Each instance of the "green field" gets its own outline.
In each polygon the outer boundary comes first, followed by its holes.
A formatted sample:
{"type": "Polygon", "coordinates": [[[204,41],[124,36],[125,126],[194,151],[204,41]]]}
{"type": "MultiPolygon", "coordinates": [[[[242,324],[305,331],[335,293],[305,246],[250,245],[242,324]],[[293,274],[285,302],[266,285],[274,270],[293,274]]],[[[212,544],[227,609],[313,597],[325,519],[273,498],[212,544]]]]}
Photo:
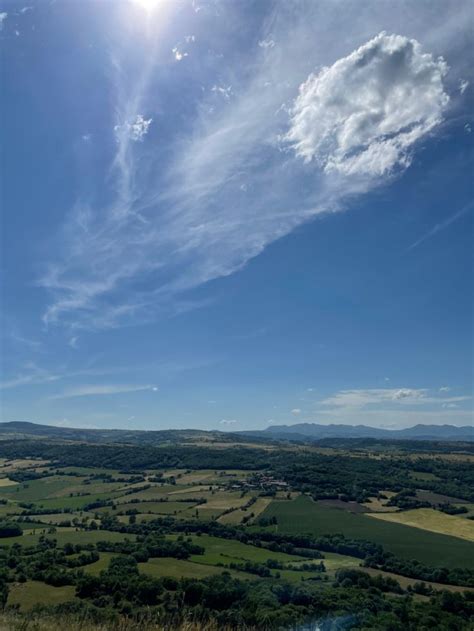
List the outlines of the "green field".
{"type": "MultiPolygon", "coordinates": [[[[190,557],[192,561],[204,564],[216,565],[217,563],[228,564],[233,562],[240,563],[247,560],[262,563],[270,559],[274,559],[285,563],[304,560],[300,556],[271,551],[261,547],[245,544],[235,540],[219,538],[207,535],[189,537],[194,543],[205,548],[205,555],[194,555],[190,557]]],[[[166,537],[174,541],[178,535],[171,535],[166,537]]]]}
{"type": "MultiPolygon", "coordinates": [[[[209,576],[216,575],[228,570],[224,568],[211,565],[202,564],[190,561],[163,557],[162,558],[152,559],[145,563],[138,563],[139,572],[155,577],[192,578],[200,579],[209,576]]],[[[259,578],[239,571],[229,571],[233,576],[243,579],[248,579],[255,580],[259,578]]]]}
{"type": "MultiPolygon", "coordinates": [[[[98,530],[94,531],[78,531],[73,528],[69,529],[60,529],[55,533],[47,536],[48,539],[56,539],[58,546],[63,546],[67,543],[79,544],[96,543],[99,541],[121,541],[125,539],[135,539],[135,535],[128,535],[116,532],[107,532],[98,530]]],[[[9,546],[15,544],[19,544],[23,546],[36,546],[39,542],[42,533],[38,532],[35,534],[26,534],[22,536],[14,537],[0,538],[0,546],[9,546]]]]}
{"type": "Polygon", "coordinates": [[[75,586],[69,586],[54,587],[39,581],[28,581],[24,583],[17,583],[11,587],[7,603],[10,606],[19,606],[21,610],[28,611],[38,604],[45,605],[55,605],[75,599],[75,586]]]}
{"type": "MultiPolygon", "coordinates": [[[[137,510],[141,513],[151,513],[165,515],[172,514],[176,511],[178,513],[193,507],[195,504],[192,502],[179,502],[175,501],[153,502],[148,502],[135,503],[124,504],[120,504],[117,509],[121,512],[124,512],[128,510],[137,510]]],[[[99,509],[99,512],[110,512],[110,507],[99,509]]]]}
{"type": "MultiPolygon", "coordinates": [[[[17,501],[28,502],[35,502],[39,500],[54,496],[59,492],[75,485],[85,478],[80,478],[65,476],[52,476],[46,478],[34,480],[13,486],[2,486],[0,489],[0,497],[17,501]]],[[[86,491],[87,487],[83,486],[82,490],[86,491]]]]}
{"type": "Polygon", "coordinates": [[[292,501],[275,501],[262,513],[262,517],[277,517],[278,522],[277,531],[284,533],[305,533],[317,536],[340,533],[352,538],[369,540],[382,545],[388,550],[405,559],[415,559],[427,565],[452,568],[459,567],[474,568],[474,544],[460,539],[407,526],[374,519],[363,514],[356,514],[320,505],[307,496],[301,496],[292,501]]]}

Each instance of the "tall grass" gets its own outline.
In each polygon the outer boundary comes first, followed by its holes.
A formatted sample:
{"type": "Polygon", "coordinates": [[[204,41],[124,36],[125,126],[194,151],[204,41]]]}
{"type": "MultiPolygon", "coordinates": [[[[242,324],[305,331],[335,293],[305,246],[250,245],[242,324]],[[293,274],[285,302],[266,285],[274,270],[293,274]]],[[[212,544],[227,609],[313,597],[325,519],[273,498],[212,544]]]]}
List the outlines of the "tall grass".
{"type": "MultiPolygon", "coordinates": [[[[95,623],[82,619],[78,616],[69,615],[65,616],[48,616],[32,614],[6,613],[0,615],[0,631],[237,631],[235,627],[225,627],[215,622],[200,623],[191,621],[165,624],[144,620],[134,621],[124,617],[112,622],[102,623],[95,623]]],[[[239,626],[239,631],[257,631],[256,627],[239,626]]],[[[258,631],[262,631],[261,627],[258,631]]]]}

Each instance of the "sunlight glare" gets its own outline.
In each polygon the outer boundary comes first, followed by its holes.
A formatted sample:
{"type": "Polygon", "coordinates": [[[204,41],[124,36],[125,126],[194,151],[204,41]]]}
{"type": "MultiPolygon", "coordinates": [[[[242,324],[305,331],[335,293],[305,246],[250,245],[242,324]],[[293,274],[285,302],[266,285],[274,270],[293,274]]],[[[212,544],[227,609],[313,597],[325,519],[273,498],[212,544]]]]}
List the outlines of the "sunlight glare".
{"type": "Polygon", "coordinates": [[[163,2],[163,0],[133,0],[134,3],[140,5],[147,13],[151,13],[157,6],[159,4],[163,2]]]}

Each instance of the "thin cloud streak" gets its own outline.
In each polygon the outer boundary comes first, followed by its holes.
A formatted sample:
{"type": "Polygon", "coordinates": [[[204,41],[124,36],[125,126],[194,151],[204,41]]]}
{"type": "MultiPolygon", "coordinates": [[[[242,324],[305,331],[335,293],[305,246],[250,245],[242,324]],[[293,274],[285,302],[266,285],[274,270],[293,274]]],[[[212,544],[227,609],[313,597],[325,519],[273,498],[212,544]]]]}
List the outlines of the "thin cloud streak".
{"type": "Polygon", "coordinates": [[[468,213],[474,206],[474,202],[470,202],[460,210],[450,216],[442,222],[436,224],[427,232],[421,237],[413,243],[408,247],[407,252],[414,249],[426,241],[445,229],[468,213]]]}
{"type": "Polygon", "coordinates": [[[59,394],[49,397],[49,400],[55,400],[81,397],[96,396],[107,396],[120,394],[133,393],[145,391],[157,392],[156,386],[146,384],[148,385],[85,385],[72,388],[65,391],[59,394]]]}

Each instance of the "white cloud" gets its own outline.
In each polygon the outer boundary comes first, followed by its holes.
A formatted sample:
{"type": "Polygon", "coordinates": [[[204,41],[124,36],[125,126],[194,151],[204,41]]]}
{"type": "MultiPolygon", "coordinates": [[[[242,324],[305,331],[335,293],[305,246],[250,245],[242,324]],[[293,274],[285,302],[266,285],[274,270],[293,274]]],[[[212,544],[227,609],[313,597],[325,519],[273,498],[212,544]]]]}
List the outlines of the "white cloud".
{"type": "MultiPolygon", "coordinates": [[[[118,138],[124,133],[132,140],[136,142],[141,142],[147,134],[153,118],[145,119],[143,115],[138,115],[131,122],[127,122],[122,125],[116,125],[114,128],[118,138]]],[[[86,137],[82,136],[84,140],[90,140],[90,136],[86,135],[86,137]]]]}
{"type": "Polygon", "coordinates": [[[459,90],[461,95],[464,94],[465,90],[467,89],[469,85],[469,81],[465,80],[461,80],[459,84],[459,90]]]}
{"type": "Polygon", "coordinates": [[[260,40],[258,43],[259,47],[263,48],[264,49],[273,48],[275,45],[275,41],[272,39],[263,39],[265,40],[260,40]]]}
{"type": "Polygon", "coordinates": [[[429,390],[425,389],[402,388],[398,389],[392,388],[380,388],[378,389],[364,389],[342,390],[329,397],[320,401],[321,405],[326,406],[354,408],[360,408],[371,405],[386,404],[401,405],[405,406],[414,405],[418,406],[448,403],[456,403],[471,400],[469,396],[446,397],[434,396],[430,395],[429,390]]]}
{"type": "Polygon", "coordinates": [[[299,408],[295,408],[291,410],[291,414],[296,415],[302,414],[301,413],[302,410],[299,408]]]}
{"type": "Polygon", "coordinates": [[[78,348],[78,336],[74,336],[69,339],[68,344],[71,348],[76,349],[78,348]]]}
{"type": "Polygon", "coordinates": [[[188,53],[186,52],[181,51],[178,47],[174,47],[172,50],[174,57],[176,61],[181,61],[183,58],[188,56],[188,53]]]}
{"type": "Polygon", "coordinates": [[[6,12],[0,12],[0,32],[3,28],[3,24],[7,18],[8,17],[8,13],[6,12]]]}
{"type": "Polygon", "coordinates": [[[152,386],[148,385],[132,384],[125,384],[113,385],[109,384],[107,385],[83,385],[70,388],[65,390],[61,393],[50,397],[51,400],[70,398],[93,396],[106,396],[119,394],[132,393],[143,391],[155,390],[152,386]]]}
{"type": "Polygon", "coordinates": [[[232,86],[224,86],[214,85],[211,89],[211,91],[215,93],[220,95],[227,100],[229,100],[233,93],[232,92],[232,86]]]}
{"type": "Polygon", "coordinates": [[[402,36],[382,33],[357,50],[316,74],[312,74],[300,87],[300,91],[291,111],[291,125],[285,139],[306,162],[314,161],[327,172],[335,171],[347,175],[381,176],[391,172],[397,167],[404,168],[410,164],[413,145],[437,125],[442,119],[442,114],[450,99],[443,88],[443,79],[447,72],[447,64],[440,58],[435,60],[431,54],[423,53],[418,41],[402,36]]]}
{"type": "Polygon", "coordinates": [[[236,419],[223,419],[218,422],[221,424],[226,425],[230,425],[234,424],[238,422],[236,419]]]}
{"type": "Polygon", "coordinates": [[[439,392],[441,393],[446,392],[448,392],[452,389],[448,386],[443,386],[439,388],[439,392]]]}
{"type": "Polygon", "coordinates": [[[194,43],[195,41],[195,36],[193,35],[189,35],[184,37],[185,41],[185,42],[189,44],[190,43],[194,43]]]}

